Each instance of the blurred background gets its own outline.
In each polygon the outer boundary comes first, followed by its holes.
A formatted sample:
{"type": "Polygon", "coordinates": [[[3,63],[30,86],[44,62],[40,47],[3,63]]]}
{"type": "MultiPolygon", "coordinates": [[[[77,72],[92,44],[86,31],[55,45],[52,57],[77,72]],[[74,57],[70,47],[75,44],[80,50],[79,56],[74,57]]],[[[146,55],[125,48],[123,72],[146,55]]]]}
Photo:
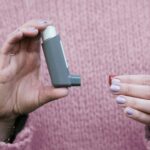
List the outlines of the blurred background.
{"type": "MultiPolygon", "coordinates": [[[[27,21],[33,19],[42,19],[51,20],[56,27],[61,36],[71,72],[80,73],[82,80],[82,87],[74,87],[69,89],[69,96],[63,99],[49,103],[45,105],[31,114],[29,119],[28,124],[34,127],[33,137],[31,143],[29,143],[32,149],[41,150],[128,150],[145,150],[144,139],[144,126],[125,117],[123,110],[118,107],[113,96],[109,93],[108,76],[111,74],[150,74],[150,63],[149,59],[150,53],[150,0],[0,0],[0,44],[2,45],[8,34],[12,32],[18,27],[27,21]]],[[[50,80],[44,58],[41,49],[41,73],[42,79],[46,84],[50,84],[50,80]]]]}

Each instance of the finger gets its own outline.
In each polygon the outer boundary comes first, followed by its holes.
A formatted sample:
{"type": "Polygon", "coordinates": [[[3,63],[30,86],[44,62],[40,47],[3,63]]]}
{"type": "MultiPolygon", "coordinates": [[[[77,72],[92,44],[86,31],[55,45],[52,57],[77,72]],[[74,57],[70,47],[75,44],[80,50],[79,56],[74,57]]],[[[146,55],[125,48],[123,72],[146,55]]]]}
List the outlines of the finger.
{"type": "MultiPolygon", "coordinates": [[[[111,80],[116,80],[114,79],[120,80],[121,83],[138,84],[145,85],[150,85],[150,75],[123,75],[121,76],[116,76],[111,80]]],[[[116,81],[111,81],[114,82],[116,81]]]]}
{"type": "Polygon", "coordinates": [[[113,94],[120,95],[124,95],[134,97],[145,99],[150,99],[150,86],[146,85],[139,85],[129,84],[121,83],[115,84],[113,83],[110,88],[110,90],[111,90],[113,94]]]}
{"type": "Polygon", "coordinates": [[[22,26],[14,32],[9,35],[6,41],[1,49],[1,53],[6,54],[9,52],[14,53],[14,51],[12,51],[16,48],[14,48],[16,43],[20,41],[25,37],[36,37],[38,34],[40,30],[44,30],[47,26],[51,24],[50,22],[42,20],[32,20],[28,22],[22,26]]]}
{"type": "Polygon", "coordinates": [[[26,27],[24,28],[29,27],[33,27],[39,30],[40,31],[44,29],[49,25],[53,23],[50,21],[45,20],[41,19],[34,19],[36,20],[31,20],[29,21],[23,25],[22,25],[21,29],[22,28],[26,27]]]}
{"type": "Polygon", "coordinates": [[[14,66],[10,66],[0,71],[0,83],[4,83],[3,84],[7,82],[11,81],[16,74],[16,66],[12,65],[14,66]]]}
{"type": "Polygon", "coordinates": [[[150,101],[148,100],[137,98],[126,96],[121,95],[116,98],[116,102],[123,107],[130,107],[146,113],[150,113],[150,101]]]}
{"type": "Polygon", "coordinates": [[[39,90],[39,95],[37,101],[38,99],[38,106],[40,106],[50,101],[51,101],[64,97],[68,95],[68,89],[66,88],[55,88],[48,86],[43,86],[45,87],[40,87],[39,90]]]}
{"type": "MultiPolygon", "coordinates": [[[[23,101],[18,101],[14,107],[14,113],[16,114],[20,114],[29,113],[33,111],[46,103],[47,103],[54,100],[64,97],[68,95],[68,90],[65,88],[57,88],[57,89],[52,87],[46,86],[40,88],[39,87],[31,88],[29,92],[31,94],[28,94],[24,95],[25,99],[25,101],[21,102],[23,101]]],[[[27,86],[28,87],[27,83],[25,86],[27,86]]],[[[31,87],[30,85],[29,89],[31,87]]]]}
{"type": "Polygon", "coordinates": [[[49,24],[50,23],[45,21],[39,20],[35,21],[31,21],[25,24],[19,28],[11,34],[8,36],[7,42],[11,43],[12,44],[16,43],[17,42],[22,39],[23,35],[26,37],[35,37],[39,31],[39,29],[45,29],[49,24]]]}
{"type": "Polygon", "coordinates": [[[126,116],[140,122],[146,124],[146,125],[150,125],[150,115],[137,110],[129,107],[128,107],[124,109],[124,114],[125,112],[126,116]]]}
{"type": "Polygon", "coordinates": [[[24,107],[17,106],[15,109],[16,109],[15,112],[19,113],[19,114],[32,112],[33,111],[43,105],[49,102],[57,99],[62,98],[68,95],[68,90],[65,88],[55,88],[48,86],[39,86],[35,88],[30,90],[30,95],[28,98],[29,101],[25,103],[24,107]],[[32,99],[30,98],[29,97],[32,97],[32,99]]]}
{"type": "MultiPolygon", "coordinates": [[[[21,72],[24,67],[26,63],[26,53],[27,52],[23,51],[17,55],[11,56],[10,61],[8,66],[0,70],[0,82],[3,83],[7,82],[11,80],[15,77],[17,77],[18,74],[19,76],[19,72],[21,72]]],[[[30,62],[29,60],[28,62],[30,62]]]]}
{"type": "Polygon", "coordinates": [[[2,47],[1,49],[1,53],[4,54],[8,54],[13,53],[13,54],[17,53],[17,52],[19,48],[19,43],[16,42],[19,42],[25,38],[23,37],[33,37],[37,36],[38,32],[38,30],[32,27],[27,27],[29,28],[21,28],[21,29],[16,31],[9,35],[6,41],[2,47]]]}
{"type": "Polygon", "coordinates": [[[37,36],[39,32],[38,29],[37,29],[33,27],[23,27],[19,29],[23,32],[23,36],[27,38],[28,36],[29,38],[36,37],[37,36]]]}
{"type": "Polygon", "coordinates": [[[21,30],[17,30],[12,33],[8,35],[7,39],[3,45],[0,52],[5,55],[9,53],[7,52],[12,52],[15,46],[16,42],[20,41],[23,37],[23,32],[21,30]]]}
{"type": "Polygon", "coordinates": [[[0,70],[1,70],[9,65],[10,61],[10,56],[0,53],[0,70]]]}
{"type": "Polygon", "coordinates": [[[30,40],[28,45],[27,50],[29,52],[38,52],[39,54],[40,50],[40,46],[41,44],[40,39],[40,35],[39,35],[35,37],[30,40]]]}

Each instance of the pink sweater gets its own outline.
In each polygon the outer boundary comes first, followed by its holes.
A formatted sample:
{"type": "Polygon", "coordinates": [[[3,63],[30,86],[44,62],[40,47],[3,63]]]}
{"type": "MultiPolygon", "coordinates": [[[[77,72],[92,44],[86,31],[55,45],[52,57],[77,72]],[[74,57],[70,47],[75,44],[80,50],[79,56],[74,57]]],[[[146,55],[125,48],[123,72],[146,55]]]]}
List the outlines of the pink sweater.
{"type": "MultiPolygon", "coordinates": [[[[0,43],[2,44],[6,37],[6,35],[28,20],[36,18],[52,19],[60,33],[71,70],[78,73],[82,76],[82,88],[71,88],[69,96],[63,99],[49,103],[45,105],[31,114],[25,128],[19,133],[13,144],[0,143],[0,150],[143,150],[150,149],[149,143],[144,134],[144,126],[125,117],[122,110],[116,105],[114,98],[109,91],[109,87],[107,83],[108,75],[113,74],[136,74],[143,73],[150,74],[150,4],[149,0],[0,0],[0,43]]],[[[42,52],[41,54],[42,58],[41,75],[46,84],[50,84],[50,80],[42,52]]]]}

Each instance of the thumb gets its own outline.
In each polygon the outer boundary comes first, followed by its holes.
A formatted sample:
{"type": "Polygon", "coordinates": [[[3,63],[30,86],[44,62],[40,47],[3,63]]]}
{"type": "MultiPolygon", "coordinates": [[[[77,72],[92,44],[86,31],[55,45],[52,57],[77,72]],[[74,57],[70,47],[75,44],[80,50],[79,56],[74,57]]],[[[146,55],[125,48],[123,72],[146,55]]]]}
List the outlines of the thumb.
{"type": "Polygon", "coordinates": [[[41,87],[37,90],[39,90],[38,100],[37,98],[38,102],[38,105],[39,107],[44,104],[50,101],[51,101],[64,97],[68,95],[68,89],[66,88],[56,88],[48,86],[43,86],[45,87],[41,87]]]}
{"type": "MultiPolygon", "coordinates": [[[[56,88],[49,86],[45,86],[41,85],[43,86],[38,86],[35,88],[33,88],[29,89],[29,90],[28,94],[25,94],[24,97],[23,101],[20,100],[15,106],[14,108],[14,112],[17,114],[20,114],[29,113],[35,110],[41,106],[51,101],[64,97],[68,95],[68,89],[66,88],[56,88]]],[[[25,93],[24,90],[23,92],[25,93]]]]}

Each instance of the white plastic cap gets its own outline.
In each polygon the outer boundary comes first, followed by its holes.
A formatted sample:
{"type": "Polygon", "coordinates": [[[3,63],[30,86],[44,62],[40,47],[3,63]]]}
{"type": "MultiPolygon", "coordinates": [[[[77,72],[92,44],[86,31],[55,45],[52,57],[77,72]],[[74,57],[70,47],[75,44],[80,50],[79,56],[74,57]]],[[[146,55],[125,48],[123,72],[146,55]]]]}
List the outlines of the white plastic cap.
{"type": "Polygon", "coordinates": [[[48,26],[42,33],[42,37],[43,41],[49,39],[47,38],[52,38],[56,36],[57,35],[56,28],[53,26],[48,26]]]}

